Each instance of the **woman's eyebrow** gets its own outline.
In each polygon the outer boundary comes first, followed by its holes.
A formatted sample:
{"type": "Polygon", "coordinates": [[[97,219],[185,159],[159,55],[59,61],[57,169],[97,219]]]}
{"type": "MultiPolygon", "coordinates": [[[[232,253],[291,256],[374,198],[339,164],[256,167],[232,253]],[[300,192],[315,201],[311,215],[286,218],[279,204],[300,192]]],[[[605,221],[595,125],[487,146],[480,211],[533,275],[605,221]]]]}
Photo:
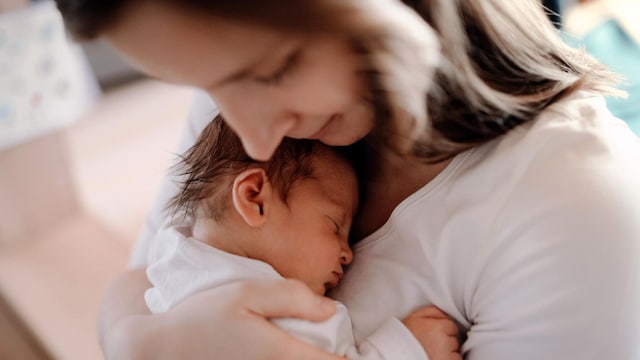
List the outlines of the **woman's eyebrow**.
{"type": "Polygon", "coordinates": [[[239,69],[233,73],[216,82],[212,87],[220,87],[228,84],[234,82],[242,80],[248,78],[255,70],[258,67],[264,62],[265,58],[263,57],[258,60],[247,65],[239,69]]]}

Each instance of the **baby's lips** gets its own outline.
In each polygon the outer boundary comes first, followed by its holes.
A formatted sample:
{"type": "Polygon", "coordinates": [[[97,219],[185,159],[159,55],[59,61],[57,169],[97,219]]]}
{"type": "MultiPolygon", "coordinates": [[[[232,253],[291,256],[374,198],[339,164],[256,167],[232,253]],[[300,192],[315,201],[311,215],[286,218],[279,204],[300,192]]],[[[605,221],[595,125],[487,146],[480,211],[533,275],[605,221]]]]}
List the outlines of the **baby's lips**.
{"type": "Polygon", "coordinates": [[[331,274],[333,275],[333,279],[329,283],[333,286],[331,287],[336,287],[339,283],[343,277],[344,273],[335,271],[331,274]]]}

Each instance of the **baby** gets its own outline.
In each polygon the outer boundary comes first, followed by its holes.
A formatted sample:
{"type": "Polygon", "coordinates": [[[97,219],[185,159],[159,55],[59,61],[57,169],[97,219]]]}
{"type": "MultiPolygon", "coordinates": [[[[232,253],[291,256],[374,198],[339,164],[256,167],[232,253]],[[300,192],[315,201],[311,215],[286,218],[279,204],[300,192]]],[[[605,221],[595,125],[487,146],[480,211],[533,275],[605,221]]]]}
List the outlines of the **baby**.
{"type": "MultiPolygon", "coordinates": [[[[179,166],[184,180],[179,193],[170,201],[169,208],[183,217],[188,225],[168,225],[159,233],[155,248],[151,250],[147,275],[153,287],[146,291],[145,300],[153,314],[166,311],[194,293],[239,280],[292,278],[300,280],[320,295],[337,286],[353,256],[347,239],[359,202],[358,184],[355,172],[347,158],[337,150],[315,141],[285,139],[268,162],[256,162],[246,155],[238,138],[218,115],[204,130],[194,146],[185,153],[179,166]]],[[[437,332],[454,324],[448,319],[426,319],[422,321],[447,322],[447,326],[433,326],[433,335],[414,336],[400,320],[391,318],[365,341],[356,346],[349,316],[344,305],[337,303],[336,314],[327,321],[316,323],[295,319],[273,319],[274,323],[299,338],[333,353],[351,358],[392,359],[448,359],[432,347],[437,332]]]]}

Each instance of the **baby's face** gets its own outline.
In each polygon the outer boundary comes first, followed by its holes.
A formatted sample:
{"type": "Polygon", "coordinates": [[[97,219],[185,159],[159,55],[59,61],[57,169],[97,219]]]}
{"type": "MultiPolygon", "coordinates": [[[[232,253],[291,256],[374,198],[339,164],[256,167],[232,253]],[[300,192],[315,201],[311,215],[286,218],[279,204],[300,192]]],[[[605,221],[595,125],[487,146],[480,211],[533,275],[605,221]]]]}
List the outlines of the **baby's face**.
{"type": "Polygon", "coordinates": [[[269,240],[273,245],[267,261],[284,277],[302,280],[317,294],[323,294],[329,289],[337,286],[344,273],[344,266],[351,262],[353,255],[348,243],[348,236],[358,204],[358,186],[355,172],[348,163],[328,150],[321,150],[312,156],[313,178],[299,180],[290,188],[286,204],[282,203],[273,210],[270,222],[269,240]]]}

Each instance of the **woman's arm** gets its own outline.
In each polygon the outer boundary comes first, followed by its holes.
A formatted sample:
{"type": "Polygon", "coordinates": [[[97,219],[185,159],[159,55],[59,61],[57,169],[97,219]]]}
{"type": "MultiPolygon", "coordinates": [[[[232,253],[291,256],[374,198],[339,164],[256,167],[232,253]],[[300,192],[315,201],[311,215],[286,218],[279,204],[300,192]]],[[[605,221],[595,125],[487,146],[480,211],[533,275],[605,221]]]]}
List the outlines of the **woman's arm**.
{"type": "MultiPolygon", "coordinates": [[[[494,221],[494,237],[485,243],[478,281],[466,311],[472,324],[463,348],[466,360],[603,359],[640,359],[640,216],[640,181],[638,141],[627,128],[616,123],[607,129],[606,137],[618,133],[608,144],[601,140],[605,135],[596,131],[602,123],[592,119],[582,123],[590,132],[563,131],[560,124],[574,127],[577,121],[553,122],[554,130],[539,124],[545,136],[536,138],[533,130],[527,134],[529,142],[540,147],[531,159],[518,184],[510,188],[509,201],[502,206],[499,218],[494,221]]],[[[575,106],[570,114],[594,114],[592,106],[575,106]]]]}
{"type": "Polygon", "coordinates": [[[136,343],[135,336],[143,335],[133,329],[138,321],[143,322],[148,318],[150,323],[152,319],[144,301],[144,291],[150,287],[144,268],[128,271],[120,275],[108,289],[103,299],[100,310],[98,322],[98,333],[100,345],[107,359],[118,359],[137,358],[131,352],[130,346],[136,343]]]}
{"type": "Polygon", "coordinates": [[[167,313],[150,316],[143,299],[144,290],[149,286],[144,270],[132,270],[119,277],[109,289],[104,299],[100,315],[99,326],[100,342],[107,359],[210,359],[214,358],[235,359],[300,359],[335,360],[343,358],[332,355],[300,341],[273,325],[267,318],[280,317],[295,317],[313,321],[320,321],[329,318],[335,311],[334,301],[315,295],[305,286],[299,282],[291,280],[275,281],[251,281],[231,284],[194,295],[167,313]]]}
{"type": "MultiPolygon", "coordinates": [[[[157,233],[167,222],[167,215],[166,206],[172,197],[176,195],[179,191],[178,185],[182,180],[180,177],[168,170],[153,204],[147,215],[146,220],[140,236],[133,249],[129,264],[133,268],[145,268],[149,261],[148,257],[157,233]]],[[[205,92],[199,90],[194,92],[191,106],[187,117],[185,126],[183,130],[182,137],[175,152],[177,154],[181,154],[188,150],[195,142],[201,132],[206,126],[218,113],[216,106],[211,99],[205,92]]],[[[179,161],[179,156],[175,156],[175,161],[179,161]]]]}

